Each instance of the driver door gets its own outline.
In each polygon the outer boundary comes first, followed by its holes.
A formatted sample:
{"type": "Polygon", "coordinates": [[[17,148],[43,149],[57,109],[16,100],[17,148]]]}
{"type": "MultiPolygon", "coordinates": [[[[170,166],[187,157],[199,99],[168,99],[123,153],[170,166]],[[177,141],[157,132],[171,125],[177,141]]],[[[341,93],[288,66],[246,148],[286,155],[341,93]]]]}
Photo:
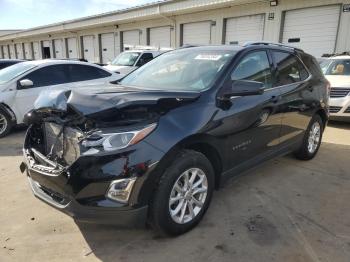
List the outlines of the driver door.
{"type": "Polygon", "coordinates": [[[224,120],[227,132],[227,146],[226,151],[228,165],[231,169],[246,165],[250,166],[267,158],[276,151],[278,146],[281,127],[282,115],[279,110],[280,102],[280,92],[279,88],[272,88],[273,79],[272,72],[272,62],[267,50],[259,50],[255,51],[251,51],[242,57],[240,61],[232,72],[228,80],[231,86],[232,81],[239,80],[248,80],[260,82],[264,83],[264,93],[259,95],[252,95],[231,97],[230,102],[231,105],[224,120]]]}
{"type": "Polygon", "coordinates": [[[18,109],[21,115],[21,119],[23,119],[24,115],[33,109],[35,101],[39,95],[41,91],[46,90],[54,85],[58,85],[63,84],[68,82],[66,75],[66,71],[64,65],[52,65],[43,67],[31,72],[20,79],[17,84],[17,89],[15,102],[18,109]],[[24,88],[20,86],[19,82],[25,79],[31,80],[33,82],[33,86],[28,86],[24,88]]]}

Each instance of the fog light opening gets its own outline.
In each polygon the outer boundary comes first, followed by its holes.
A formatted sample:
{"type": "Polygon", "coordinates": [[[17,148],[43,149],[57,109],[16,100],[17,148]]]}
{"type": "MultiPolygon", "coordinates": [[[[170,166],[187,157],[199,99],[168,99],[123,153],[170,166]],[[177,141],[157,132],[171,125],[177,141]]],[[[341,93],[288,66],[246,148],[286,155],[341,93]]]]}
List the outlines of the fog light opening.
{"type": "Polygon", "coordinates": [[[133,187],[136,180],[136,178],[130,178],[126,179],[123,179],[112,181],[106,195],[107,198],[116,201],[123,203],[127,203],[129,200],[130,195],[133,187]]]}

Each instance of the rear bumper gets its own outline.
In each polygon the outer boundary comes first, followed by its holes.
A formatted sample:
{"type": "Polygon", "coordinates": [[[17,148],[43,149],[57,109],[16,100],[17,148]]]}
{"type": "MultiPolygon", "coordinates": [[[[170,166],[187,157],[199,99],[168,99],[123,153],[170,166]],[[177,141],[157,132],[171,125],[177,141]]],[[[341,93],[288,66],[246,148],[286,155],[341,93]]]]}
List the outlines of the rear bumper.
{"type": "Polygon", "coordinates": [[[115,225],[123,227],[144,227],[147,219],[148,206],[139,207],[139,208],[122,209],[114,207],[92,207],[79,204],[76,200],[72,199],[66,199],[66,201],[62,201],[58,202],[56,198],[55,193],[51,192],[45,191],[38,182],[34,181],[30,176],[30,171],[28,171],[28,180],[34,195],[39,199],[50,205],[60,211],[70,216],[77,221],[91,223],[106,224],[115,225]]]}

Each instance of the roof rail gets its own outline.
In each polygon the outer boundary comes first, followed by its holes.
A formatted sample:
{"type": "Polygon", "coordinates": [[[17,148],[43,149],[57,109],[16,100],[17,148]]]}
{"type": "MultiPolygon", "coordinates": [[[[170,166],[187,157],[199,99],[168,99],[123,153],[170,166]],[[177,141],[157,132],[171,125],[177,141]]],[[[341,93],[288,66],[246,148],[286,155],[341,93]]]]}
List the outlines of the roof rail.
{"type": "Polygon", "coordinates": [[[249,41],[251,42],[247,42],[243,44],[244,47],[254,45],[269,45],[274,46],[283,47],[299,51],[304,52],[302,49],[289,45],[284,44],[280,43],[271,42],[265,41],[249,41]]]}

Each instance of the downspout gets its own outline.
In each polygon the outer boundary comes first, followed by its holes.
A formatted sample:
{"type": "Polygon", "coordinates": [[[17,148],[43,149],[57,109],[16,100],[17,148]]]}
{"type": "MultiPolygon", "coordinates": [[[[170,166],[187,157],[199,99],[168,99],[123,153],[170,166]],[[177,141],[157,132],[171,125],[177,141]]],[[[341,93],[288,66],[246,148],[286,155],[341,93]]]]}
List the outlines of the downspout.
{"type": "Polygon", "coordinates": [[[176,48],[177,42],[177,36],[176,23],[176,19],[172,18],[169,17],[161,13],[160,6],[160,5],[159,3],[157,7],[158,11],[159,12],[157,12],[159,16],[171,22],[173,27],[175,37],[174,38],[175,45],[174,48],[176,48]]]}

